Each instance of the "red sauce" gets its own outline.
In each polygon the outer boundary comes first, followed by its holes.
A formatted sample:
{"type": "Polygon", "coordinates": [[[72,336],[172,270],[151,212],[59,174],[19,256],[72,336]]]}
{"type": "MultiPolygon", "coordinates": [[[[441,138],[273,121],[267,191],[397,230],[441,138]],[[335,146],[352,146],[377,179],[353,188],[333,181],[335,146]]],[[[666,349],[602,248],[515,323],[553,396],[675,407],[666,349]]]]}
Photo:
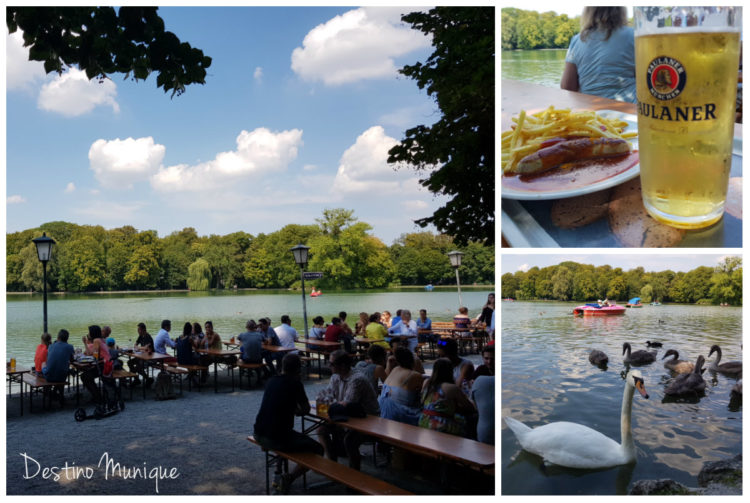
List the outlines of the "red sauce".
{"type": "Polygon", "coordinates": [[[526,175],[511,174],[502,176],[502,186],[514,190],[532,192],[553,192],[584,187],[613,177],[630,169],[639,162],[639,151],[635,150],[628,154],[602,159],[590,159],[566,164],[538,174],[526,175]]]}

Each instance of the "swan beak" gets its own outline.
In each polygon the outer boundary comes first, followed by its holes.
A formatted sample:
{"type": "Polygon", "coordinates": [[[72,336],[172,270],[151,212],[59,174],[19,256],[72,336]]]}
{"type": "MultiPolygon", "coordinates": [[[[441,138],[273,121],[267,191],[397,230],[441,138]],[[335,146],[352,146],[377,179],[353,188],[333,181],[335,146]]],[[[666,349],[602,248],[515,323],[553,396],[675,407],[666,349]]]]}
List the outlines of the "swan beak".
{"type": "Polygon", "coordinates": [[[648,400],[649,396],[645,389],[643,381],[639,379],[635,379],[635,387],[644,398],[648,400]]]}

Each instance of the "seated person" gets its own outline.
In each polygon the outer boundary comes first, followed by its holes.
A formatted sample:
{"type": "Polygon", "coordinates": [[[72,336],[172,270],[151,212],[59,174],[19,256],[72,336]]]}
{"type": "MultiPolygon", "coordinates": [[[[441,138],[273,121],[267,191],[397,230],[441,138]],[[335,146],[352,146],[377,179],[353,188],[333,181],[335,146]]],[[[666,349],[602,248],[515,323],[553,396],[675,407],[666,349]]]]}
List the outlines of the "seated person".
{"type": "Polygon", "coordinates": [[[427,317],[426,309],[420,309],[419,313],[420,313],[419,317],[416,321],[419,335],[418,334],[419,342],[436,342],[438,338],[437,334],[431,332],[432,327],[431,326],[431,319],[427,317]],[[423,331],[430,331],[429,333],[419,333],[423,331]]]}
{"type": "Polygon", "coordinates": [[[365,312],[361,312],[359,315],[359,320],[355,324],[355,329],[354,334],[358,337],[366,337],[366,327],[369,323],[369,315],[365,312]]]}
{"type": "MultiPolygon", "coordinates": [[[[263,343],[268,345],[277,346],[281,346],[281,342],[274,329],[270,326],[271,324],[270,319],[266,317],[259,319],[259,330],[263,336],[263,343]]],[[[281,362],[285,353],[273,352],[267,350],[263,350],[263,357],[266,362],[273,373],[281,370],[281,362]],[[276,366],[273,365],[275,361],[276,366]]]]}
{"type": "Polygon", "coordinates": [[[418,345],[418,330],[416,322],[411,319],[411,314],[410,310],[404,309],[398,311],[400,312],[399,321],[394,324],[389,330],[389,334],[396,336],[400,336],[401,340],[406,343],[410,351],[415,352],[418,345]]]}
{"type": "Polygon", "coordinates": [[[41,375],[47,359],[48,353],[48,348],[51,343],[51,336],[48,332],[41,335],[41,342],[37,347],[35,352],[34,363],[34,369],[33,369],[36,373],[41,375]]]}
{"type": "Polygon", "coordinates": [[[194,351],[195,348],[192,336],[193,328],[191,322],[186,322],[183,328],[183,332],[176,342],[177,362],[182,365],[195,365],[199,364],[199,357],[194,351]]]}
{"type": "MultiPolygon", "coordinates": [[[[390,375],[391,371],[399,365],[395,357],[395,351],[400,347],[406,347],[399,338],[392,338],[390,342],[391,353],[387,360],[386,368],[385,369],[386,375],[390,375]]],[[[416,353],[412,352],[414,370],[418,372],[422,375],[424,374],[424,368],[420,358],[416,353]]]]}
{"type": "Polygon", "coordinates": [[[473,364],[470,360],[462,358],[458,356],[458,345],[455,339],[445,339],[438,342],[438,354],[439,358],[447,358],[453,366],[452,372],[453,372],[454,383],[463,390],[468,393],[468,388],[464,385],[468,384],[468,381],[474,370],[473,364]]]}
{"type": "Polygon", "coordinates": [[[463,337],[471,336],[469,330],[471,324],[471,320],[468,314],[468,308],[462,306],[459,309],[459,314],[455,315],[453,319],[454,327],[457,329],[466,329],[466,331],[458,332],[457,335],[463,337]]]}
{"type": "Polygon", "coordinates": [[[257,364],[263,363],[262,348],[263,336],[254,320],[248,320],[245,325],[246,331],[238,335],[237,338],[241,344],[241,349],[242,353],[241,358],[243,362],[257,364]]]}
{"type": "Polygon", "coordinates": [[[338,317],[333,317],[331,324],[327,328],[325,333],[324,340],[328,342],[344,342],[344,349],[350,354],[352,351],[351,339],[347,338],[345,333],[341,325],[341,319],[338,317]]]}
{"type": "MultiPolygon", "coordinates": [[[[377,399],[371,384],[363,374],[356,372],[352,372],[352,358],[346,351],[341,349],[333,352],[330,356],[329,362],[333,373],[328,385],[319,395],[331,397],[333,402],[344,406],[355,404],[363,410],[366,414],[379,415],[380,411],[377,399]]],[[[328,457],[335,461],[338,456],[338,446],[342,444],[349,458],[349,467],[359,470],[361,462],[359,447],[363,440],[362,436],[354,430],[343,430],[334,423],[321,425],[317,430],[319,438],[324,447],[328,457]]]]}
{"type": "MultiPolygon", "coordinates": [[[[281,325],[275,328],[274,329],[282,347],[292,349],[296,347],[295,344],[298,338],[298,332],[291,325],[291,318],[287,315],[282,315],[281,320],[281,325]]],[[[293,354],[297,352],[296,350],[288,353],[293,354]]]]}
{"type": "Polygon", "coordinates": [[[69,374],[69,369],[75,353],[74,347],[68,343],[69,333],[66,329],[61,329],[58,334],[56,341],[48,347],[47,353],[46,364],[42,369],[42,373],[45,379],[50,382],[65,382],[69,374]]]}
{"type": "Polygon", "coordinates": [[[366,376],[372,385],[374,390],[378,395],[379,382],[384,382],[387,377],[385,372],[385,368],[387,361],[387,354],[384,348],[378,345],[372,344],[367,351],[366,359],[357,363],[353,371],[362,373],[366,376]]]}
{"type": "Polygon", "coordinates": [[[483,364],[477,367],[472,374],[470,380],[474,380],[480,376],[494,376],[494,371],[495,349],[494,345],[488,345],[483,348],[482,352],[483,364]]]}
{"type": "Polygon", "coordinates": [[[495,423],[495,379],[494,375],[481,375],[473,383],[470,395],[475,405],[478,412],[477,435],[477,441],[494,445],[495,441],[495,431],[494,427],[495,423]]]}
{"type": "Polygon", "coordinates": [[[108,337],[106,340],[107,349],[108,349],[111,361],[113,361],[113,368],[116,370],[121,370],[123,367],[122,363],[119,359],[120,353],[119,347],[117,346],[114,338],[108,337]]]}
{"type": "MultiPolygon", "coordinates": [[[[152,336],[148,332],[145,324],[141,322],[137,326],[138,336],[133,349],[135,351],[142,351],[148,353],[153,353],[154,349],[154,344],[152,336]]],[[[147,364],[142,360],[135,358],[128,359],[128,365],[131,372],[136,373],[143,377],[146,382],[146,386],[150,385],[153,379],[149,377],[147,370],[147,364]]],[[[136,377],[132,384],[133,386],[137,386],[141,384],[140,378],[136,377]]]]}
{"type": "Polygon", "coordinates": [[[365,337],[369,339],[373,339],[378,341],[370,344],[380,346],[386,349],[390,348],[389,344],[384,340],[387,336],[387,329],[379,322],[380,314],[376,312],[370,316],[368,325],[366,326],[365,333],[365,337]]]}
{"type": "MultiPolygon", "coordinates": [[[[171,329],[171,320],[163,320],[161,324],[161,328],[154,341],[154,352],[157,353],[167,355],[167,346],[174,348],[176,347],[176,343],[171,339],[169,332],[171,329]]],[[[174,356],[163,360],[163,363],[178,362],[174,356]]]]}
{"type": "Polygon", "coordinates": [[[439,358],[434,363],[431,377],[424,382],[421,399],[422,407],[418,424],[421,427],[460,436],[467,436],[467,428],[464,416],[475,412],[475,408],[465,395],[453,381],[453,364],[446,358],[439,358]]]}
{"type": "MultiPolygon", "coordinates": [[[[104,364],[110,360],[110,354],[102,333],[101,327],[97,325],[88,326],[88,335],[83,338],[85,345],[84,354],[96,357],[96,363],[82,372],[80,378],[82,382],[91,395],[94,402],[99,405],[104,405],[104,398],[100,391],[96,381],[103,373],[104,364]]],[[[114,402],[114,395],[109,396],[110,402],[114,402]]]]}
{"type": "MultiPolygon", "coordinates": [[[[311,452],[322,456],[324,452],[323,446],[307,435],[294,430],[295,415],[303,415],[310,411],[310,405],[300,378],[301,364],[299,356],[294,354],[287,354],[282,361],[282,374],[272,377],[266,384],[261,405],[254,424],[254,435],[259,444],[268,450],[278,450],[286,452],[311,452]]],[[[298,465],[292,471],[281,476],[279,491],[283,494],[288,494],[291,483],[308,470],[302,466],[298,465]]]]}
{"type": "Polygon", "coordinates": [[[420,394],[423,382],[422,373],[414,371],[414,360],[413,353],[405,347],[398,347],[395,351],[395,359],[398,364],[390,373],[384,382],[381,394],[378,400],[380,407],[381,417],[417,426],[421,409],[420,394]]]}
{"type": "Polygon", "coordinates": [[[314,324],[310,331],[310,338],[316,339],[323,340],[326,330],[325,322],[323,316],[316,316],[313,320],[314,324]]]}

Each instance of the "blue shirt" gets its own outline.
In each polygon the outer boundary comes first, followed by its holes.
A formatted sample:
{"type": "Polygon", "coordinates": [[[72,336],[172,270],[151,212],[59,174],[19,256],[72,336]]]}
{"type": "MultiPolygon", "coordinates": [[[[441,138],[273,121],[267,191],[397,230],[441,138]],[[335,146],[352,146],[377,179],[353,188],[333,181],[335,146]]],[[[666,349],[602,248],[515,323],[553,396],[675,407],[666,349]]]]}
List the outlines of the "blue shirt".
{"type": "Polygon", "coordinates": [[[585,41],[580,41],[580,34],[574,35],[570,43],[565,61],[575,64],[577,69],[580,92],[612,99],[636,103],[635,69],[634,34],[633,27],[624,26],[612,32],[608,40],[603,40],[606,34],[601,31],[590,32],[585,41]]]}
{"type": "Polygon", "coordinates": [[[256,331],[254,332],[246,332],[239,334],[238,338],[242,344],[242,360],[248,363],[262,363],[262,346],[263,336],[261,332],[256,331]]]}
{"type": "Polygon", "coordinates": [[[426,318],[424,322],[422,322],[421,318],[416,318],[416,322],[418,329],[423,330],[431,330],[431,320],[430,318],[426,318]]]}
{"type": "Polygon", "coordinates": [[[395,327],[401,320],[401,316],[396,316],[391,319],[391,323],[390,327],[395,327]]]}
{"type": "Polygon", "coordinates": [[[167,345],[173,348],[177,345],[170,338],[169,332],[164,329],[160,329],[154,341],[154,351],[161,354],[167,354],[166,347],[167,345]]]}
{"type": "Polygon", "coordinates": [[[69,366],[73,355],[75,352],[74,347],[66,342],[57,341],[49,346],[46,367],[44,370],[45,379],[51,382],[64,382],[68,375],[69,366]]]}

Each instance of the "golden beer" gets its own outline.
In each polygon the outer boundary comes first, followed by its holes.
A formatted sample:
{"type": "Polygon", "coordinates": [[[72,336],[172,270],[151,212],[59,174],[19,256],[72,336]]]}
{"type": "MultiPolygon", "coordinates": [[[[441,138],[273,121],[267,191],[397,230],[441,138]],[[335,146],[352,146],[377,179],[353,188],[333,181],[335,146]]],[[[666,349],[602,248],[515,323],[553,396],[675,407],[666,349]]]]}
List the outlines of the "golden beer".
{"type": "Polygon", "coordinates": [[[739,33],[735,31],[700,31],[700,26],[689,29],[662,29],[663,33],[637,34],[635,38],[640,168],[644,205],[651,216],[671,226],[688,229],[706,227],[718,221],[723,214],[731,165],[739,57],[739,33]]]}

